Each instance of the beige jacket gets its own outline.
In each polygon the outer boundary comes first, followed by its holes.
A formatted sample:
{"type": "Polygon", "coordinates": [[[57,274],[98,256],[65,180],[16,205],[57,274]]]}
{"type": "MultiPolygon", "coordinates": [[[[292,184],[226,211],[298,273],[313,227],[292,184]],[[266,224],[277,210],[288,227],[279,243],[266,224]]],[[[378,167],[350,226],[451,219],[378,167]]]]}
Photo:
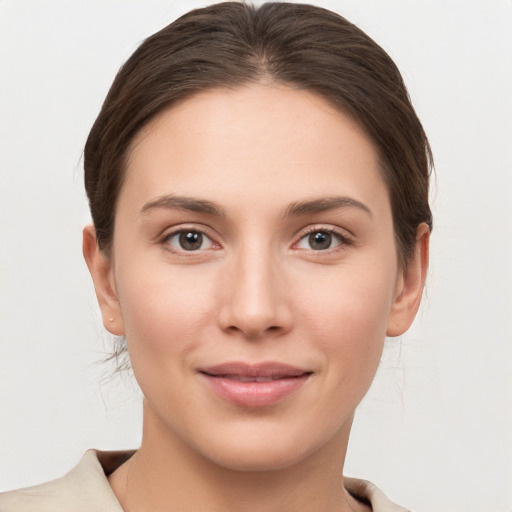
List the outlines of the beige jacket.
{"type": "MultiPolygon", "coordinates": [[[[85,454],[78,465],[63,477],[43,484],[23,489],[0,493],[0,512],[123,512],[108,482],[106,477],[129,458],[134,452],[103,452],[89,449],[85,454]]],[[[369,482],[362,480],[350,478],[345,478],[345,487],[353,496],[371,504],[373,512],[408,512],[407,510],[392,503],[386,497],[378,488],[369,482]]]]}

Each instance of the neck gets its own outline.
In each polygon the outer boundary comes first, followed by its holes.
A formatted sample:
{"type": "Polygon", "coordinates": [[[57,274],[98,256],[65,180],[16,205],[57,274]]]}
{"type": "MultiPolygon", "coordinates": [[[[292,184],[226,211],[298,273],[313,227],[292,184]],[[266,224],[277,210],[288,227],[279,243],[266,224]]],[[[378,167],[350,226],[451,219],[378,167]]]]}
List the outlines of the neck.
{"type": "Polygon", "coordinates": [[[145,406],[143,439],[141,447],[135,455],[109,477],[109,481],[124,510],[128,512],[165,512],[173,510],[184,512],[195,512],[199,510],[211,512],[247,512],[256,509],[267,512],[283,512],[301,510],[309,510],[331,512],[346,512],[358,509],[358,503],[344,490],[342,473],[351,421],[322,448],[299,461],[277,469],[261,470],[238,470],[220,465],[198,453],[175,436],[145,406]]]}

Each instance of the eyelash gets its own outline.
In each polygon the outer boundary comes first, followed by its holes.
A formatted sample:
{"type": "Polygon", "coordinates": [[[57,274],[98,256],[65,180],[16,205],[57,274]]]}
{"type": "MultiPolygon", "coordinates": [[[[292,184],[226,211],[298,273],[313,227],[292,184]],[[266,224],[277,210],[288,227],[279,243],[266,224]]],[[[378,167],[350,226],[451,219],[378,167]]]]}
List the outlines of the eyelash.
{"type": "Polygon", "coordinates": [[[340,244],[332,248],[322,249],[318,250],[310,249],[302,249],[312,254],[324,254],[334,252],[338,250],[343,250],[352,245],[353,245],[353,241],[350,237],[343,233],[335,229],[331,228],[326,228],[323,226],[313,226],[301,235],[298,241],[293,245],[296,246],[303,240],[309,236],[316,233],[325,233],[330,235],[338,241],[340,244]]]}
{"type": "MultiPolygon", "coordinates": [[[[201,251],[220,248],[220,245],[212,239],[205,230],[197,227],[183,227],[167,233],[160,237],[160,243],[168,251],[192,256],[201,251]],[[187,233],[196,233],[201,235],[209,240],[213,247],[205,249],[187,250],[183,248],[179,249],[171,246],[169,241],[176,236],[187,233]]],[[[302,250],[312,254],[328,254],[335,251],[345,249],[353,244],[353,240],[346,235],[335,229],[330,228],[326,228],[322,226],[313,226],[309,229],[301,234],[300,238],[291,247],[296,248],[299,243],[310,235],[317,233],[322,233],[330,235],[340,243],[334,247],[316,250],[311,248],[309,249],[303,248],[302,250]]]]}
{"type": "Polygon", "coordinates": [[[166,232],[163,236],[160,237],[160,243],[164,248],[166,250],[170,252],[177,253],[189,256],[193,256],[198,254],[199,251],[209,250],[207,249],[188,250],[181,248],[181,249],[174,247],[169,243],[171,239],[182,234],[191,233],[196,233],[201,235],[211,242],[212,246],[212,249],[216,249],[220,247],[220,245],[212,239],[212,237],[203,229],[193,226],[195,227],[181,227],[177,229],[170,232],[166,232]]]}

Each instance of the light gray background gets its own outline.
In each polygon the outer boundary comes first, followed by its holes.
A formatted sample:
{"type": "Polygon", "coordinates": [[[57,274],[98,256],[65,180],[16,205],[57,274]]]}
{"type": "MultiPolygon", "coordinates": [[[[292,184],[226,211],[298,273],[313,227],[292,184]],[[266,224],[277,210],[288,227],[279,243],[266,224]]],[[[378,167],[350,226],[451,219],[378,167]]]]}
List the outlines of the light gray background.
{"type": "MultiPolygon", "coordinates": [[[[424,306],[412,330],[400,340],[389,340],[375,384],[361,406],[353,430],[345,472],[377,482],[391,498],[419,512],[512,511],[512,206],[512,2],[508,0],[323,0],[317,4],[336,10],[363,28],[387,50],[400,66],[433,147],[438,171],[432,195],[435,218],[431,268],[424,306]]],[[[139,393],[129,379],[111,378],[111,366],[98,365],[111,343],[101,327],[91,284],[81,254],[81,228],[89,219],[82,186],[81,153],[85,138],[118,67],[142,39],[190,8],[206,4],[200,1],[68,0],[0,0],[0,490],[5,490],[58,477],[74,465],[88,447],[112,449],[136,447],[140,438],[141,410],[139,393]]]]}

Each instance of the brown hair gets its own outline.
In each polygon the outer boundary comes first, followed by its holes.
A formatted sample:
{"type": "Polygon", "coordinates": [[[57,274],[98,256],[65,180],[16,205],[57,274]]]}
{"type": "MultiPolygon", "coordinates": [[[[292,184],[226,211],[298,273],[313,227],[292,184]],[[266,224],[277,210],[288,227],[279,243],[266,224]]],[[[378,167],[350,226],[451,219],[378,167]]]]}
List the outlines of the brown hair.
{"type": "Polygon", "coordinates": [[[267,3],[258,8],[243,3],[226,2],[191,11],[144,41],[119,71],[88,137],[84,154],[85,184],[100,249],[108,254],[112,243],[116,201],[122,185],[126,158],[135,135],[157,114],[177,101],[203,90],[219,87],[234,87],[253,82],[268,80],[319,94],[355,120],[373,141],[380,155],[382,172],[389,191],[398,253],[401,263],[406,264],[415,244],[417,226],[424,221],[432,228],[432,219],[428,201],[428,186],[432,157],[427,138],[411,104],[405,85],[395,64],[383,49],[358,28],[336,13],[309,5],[285,3],[267,3]]]}

